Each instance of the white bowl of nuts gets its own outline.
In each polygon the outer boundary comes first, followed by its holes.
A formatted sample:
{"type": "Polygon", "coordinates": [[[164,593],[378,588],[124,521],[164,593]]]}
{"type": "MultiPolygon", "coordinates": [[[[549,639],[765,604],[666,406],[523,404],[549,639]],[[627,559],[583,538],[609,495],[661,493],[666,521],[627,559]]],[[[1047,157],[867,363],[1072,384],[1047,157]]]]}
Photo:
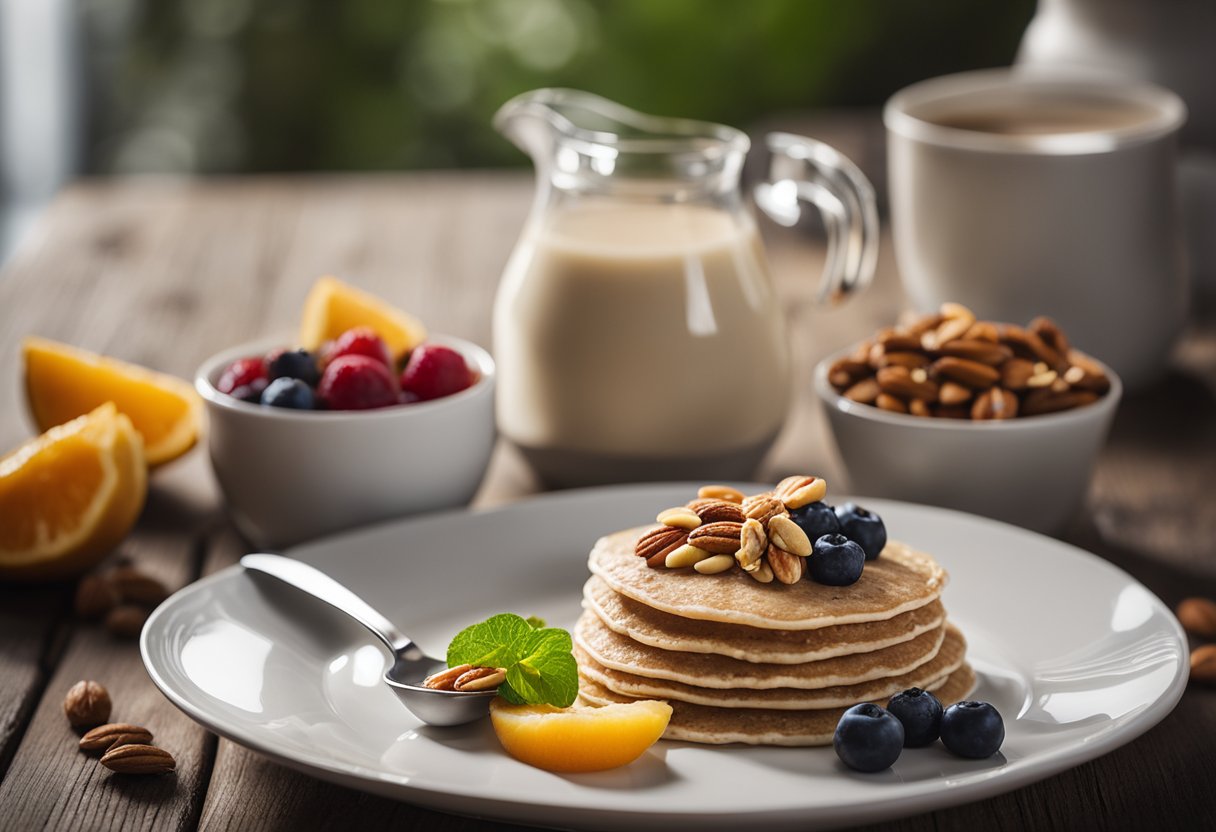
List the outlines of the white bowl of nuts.
{"type": "Polygon", "coordinates": [[[1060,532],[1084,501],[1096,456],[1102,447],[1122,393],[1121,380],[1104,364],[1072,348],[1063,332],[1047,318],[1038,318],[1025,327],[979,320],[966,307],[946,303],[940,312],[883,330],[850,349],[824,359],[816,367],[813,386],[826,411],[852,492],[943,506],[980,514],[1046,533],[1060,532]]]}

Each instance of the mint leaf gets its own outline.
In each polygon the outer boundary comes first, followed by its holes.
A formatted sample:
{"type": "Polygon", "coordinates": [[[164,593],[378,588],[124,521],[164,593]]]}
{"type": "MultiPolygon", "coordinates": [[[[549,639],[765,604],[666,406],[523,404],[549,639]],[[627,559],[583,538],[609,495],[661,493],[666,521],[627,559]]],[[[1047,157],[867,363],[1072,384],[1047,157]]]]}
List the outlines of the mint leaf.
{"type": "Polygon", "coordinates": [[[567,631],[555,628],[546,628],[534,631],[531,637],[520,648],[522,654],[518,662],[507,669],[507,682],[513,692],[529,703],[543,703],[561,707],[569,707],[578,695],[577,665],[572,655],[572,639],[567,631]]]}
{"type": "Polygon", "coordinates": [[[520,655],[517,645],[535,631],[523,618],[515,614],[503,613],[464,629],[450,643],[446,656],[449,667],[465,664],[492,667],[509,667],[519,661],[520,655]]]}
{"type": "Polygon", "coordinates": [[[572,656],[572,639],[568,632],[559,628],[547,628],[544,621],[535,617],[525,619],[515,614],[503,613],[464,629],[450,643],[447,653],[448,667],[464,664],[506,668],[507,679],[498,689],[499,695],[513,704],[547,704],[559,707],[569,707],[578,694],[577,664],[572,656]]]}

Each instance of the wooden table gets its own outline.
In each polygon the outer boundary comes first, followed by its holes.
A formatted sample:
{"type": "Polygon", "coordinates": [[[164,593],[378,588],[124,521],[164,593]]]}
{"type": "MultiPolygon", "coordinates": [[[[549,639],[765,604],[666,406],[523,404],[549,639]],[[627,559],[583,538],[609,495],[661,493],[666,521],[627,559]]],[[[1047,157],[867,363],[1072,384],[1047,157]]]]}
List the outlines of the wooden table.
{"type": "MultiPolygon", "coordinates": [[[[18,344],[24,334],[37,333],[188,377],[206,356],[240,341],[292,329],[309,282],[326,271],[341,275],[420,314],[433,328],[489,345],[490,294],[529,205],[531,180],[520,173],[439,173],[361,178],[272,178],[191,182],[83,182],[66,190],[0,277],[0,447],[11,447],[30,435],[20,390],[18,344]]],[[[202,730],[168,703],[146,677],[134,642],[115,640],[95,624],[74,621],[70,611],[71,586],[0,587],[0,829],[278,829],[317,828],[467,830],[505,827],[418,809],[310,779],[202,730]],[[179,761],[175,777],[116,778],[78,751],[60,707],[66,689],[82,677],[105,683],[116,702],[115,717],[146,724],[179,761]]],[[[1185,595],[1216,593],[1216,329],[1209,317],[1186,334],[1169,377],[1148,395],[1124,403],[1095,477],[1087,509],[1066,537],[1131,571],[1171,604],[1185,595]]],[[[1216,690],[1191,686],[1174,713],[1143,737],[1096,761],[996,799],[899,821],[888,828],[913,830],[1148,828],[1216,828],[1216,690]]],[[[839,482],[839,467],[810,394],[808,371],[817,358],[892,319],[901,305],[889,241],[884,239],[878,282],[867,295],[836,311],[813,306],[811,274],[822,255],[791,231],[770,234],[771,257],[791,317],[799,383],[788,426],[760,475],[768,480],[795,471],[818,471],[839,482]]],[[[234,562],[243,547],[223,518],[204,453],[198,451],[154,474],[146,515],[119,551],[175,588],[234,562]]],[[[477,502],[489,504],[525,497],[536,486],[510,449],[500,447],[477,502]]],[[[875,165],[874,148],[850,145],[865,167],[875,165]]]]}

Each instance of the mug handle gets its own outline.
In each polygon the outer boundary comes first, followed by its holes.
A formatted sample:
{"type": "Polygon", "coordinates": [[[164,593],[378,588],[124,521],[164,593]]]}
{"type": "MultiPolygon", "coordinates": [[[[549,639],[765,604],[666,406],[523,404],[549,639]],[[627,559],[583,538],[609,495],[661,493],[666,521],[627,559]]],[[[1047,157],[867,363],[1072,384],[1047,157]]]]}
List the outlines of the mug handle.
{"type": "Polygon", "coordinates": [[[801,215],[803,201],[815,205],[821,213],[828,238],[826,260],[817,296],[819,302],[838,302],[871,283],[877,261],[879,229],[876,199],[872,185],[856,165],[832,147],[816,140],[788,133],[770,133],[765,140],[771,155],[769,180],[756,186],[753,194],[757,204],[774,222],[787,227],[796,224],[801,215]]]}

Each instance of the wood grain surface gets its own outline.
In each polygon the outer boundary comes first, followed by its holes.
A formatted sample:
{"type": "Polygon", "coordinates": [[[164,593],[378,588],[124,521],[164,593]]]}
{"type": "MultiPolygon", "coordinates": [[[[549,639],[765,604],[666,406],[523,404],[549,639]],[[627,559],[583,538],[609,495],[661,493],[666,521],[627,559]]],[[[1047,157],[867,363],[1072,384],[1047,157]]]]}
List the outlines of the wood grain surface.
{"type": "MultiPolygon", "coordinates": [[[[490,298],[527,210],[532,184],[524,174],[485,172],[363,177],[262,178],[246,180],[81,182],[62,194],[0,276],[0,448],[10,448],[30,435],[19,380],[19,338],[33,332],[187,377],[209,354],[277,332],[289,339],[305,292],[317,274],[336,273],[417,313],[434,329],[489,345],[490,298]]],[[[0,829],[313,829],[474,830],[515,828],[428,811],[314,780],[210,735],[177,711],[146,678],[135,642],[114,639],[96,624],[71,618],[71,585],[0,586],[0,829]],[[113,775],[76,750],[77,735],[62,716],[62,695],[81,677],[101,681],[113,694],[116,718],[146,724],[179,761],[176,775],[150,779],[113,775]]],[[[1181,344],[1170,374],[1157,388],[1124,403],[1094,479],[1087,507],[1065,537],[1125,567],[1171,604],[1187,595],[1216,595],[1216,320],[1202,310],[1181,344]]],[[[1190,686],[1177,710],[1143,738],[1090,763],[1002,797],[883,825],[897,830],[1216,828],[1216,690],[1190,686]]],[[[884,238],[877,283],[865,296],[840,309],[817,308],[811,297],[822,252],[797,232],[767,230],[771,262],[792,323],[798,383],[787,427],[760,474],[763,479],[810,469],[840,482],[839,466],[811,396],[809,372],[817,358],[890,321],[902,306],[889,240],[884,238]]],[[[233,562],[244,549],[224,518],[204,453],[199,449],[154,474],[149,504],[137,529],[118,551],[175,588],[233,562]]],[[[537,490],[535,482],[509,447],[499,447],[477,502],[484,505],[516,499],[537,490]]],[[[844,149],[874,131],[847,119],[824,125],[844,149]]],[[[874,146],[857,144],[863,168],[880,167],[874,146]]]]}

